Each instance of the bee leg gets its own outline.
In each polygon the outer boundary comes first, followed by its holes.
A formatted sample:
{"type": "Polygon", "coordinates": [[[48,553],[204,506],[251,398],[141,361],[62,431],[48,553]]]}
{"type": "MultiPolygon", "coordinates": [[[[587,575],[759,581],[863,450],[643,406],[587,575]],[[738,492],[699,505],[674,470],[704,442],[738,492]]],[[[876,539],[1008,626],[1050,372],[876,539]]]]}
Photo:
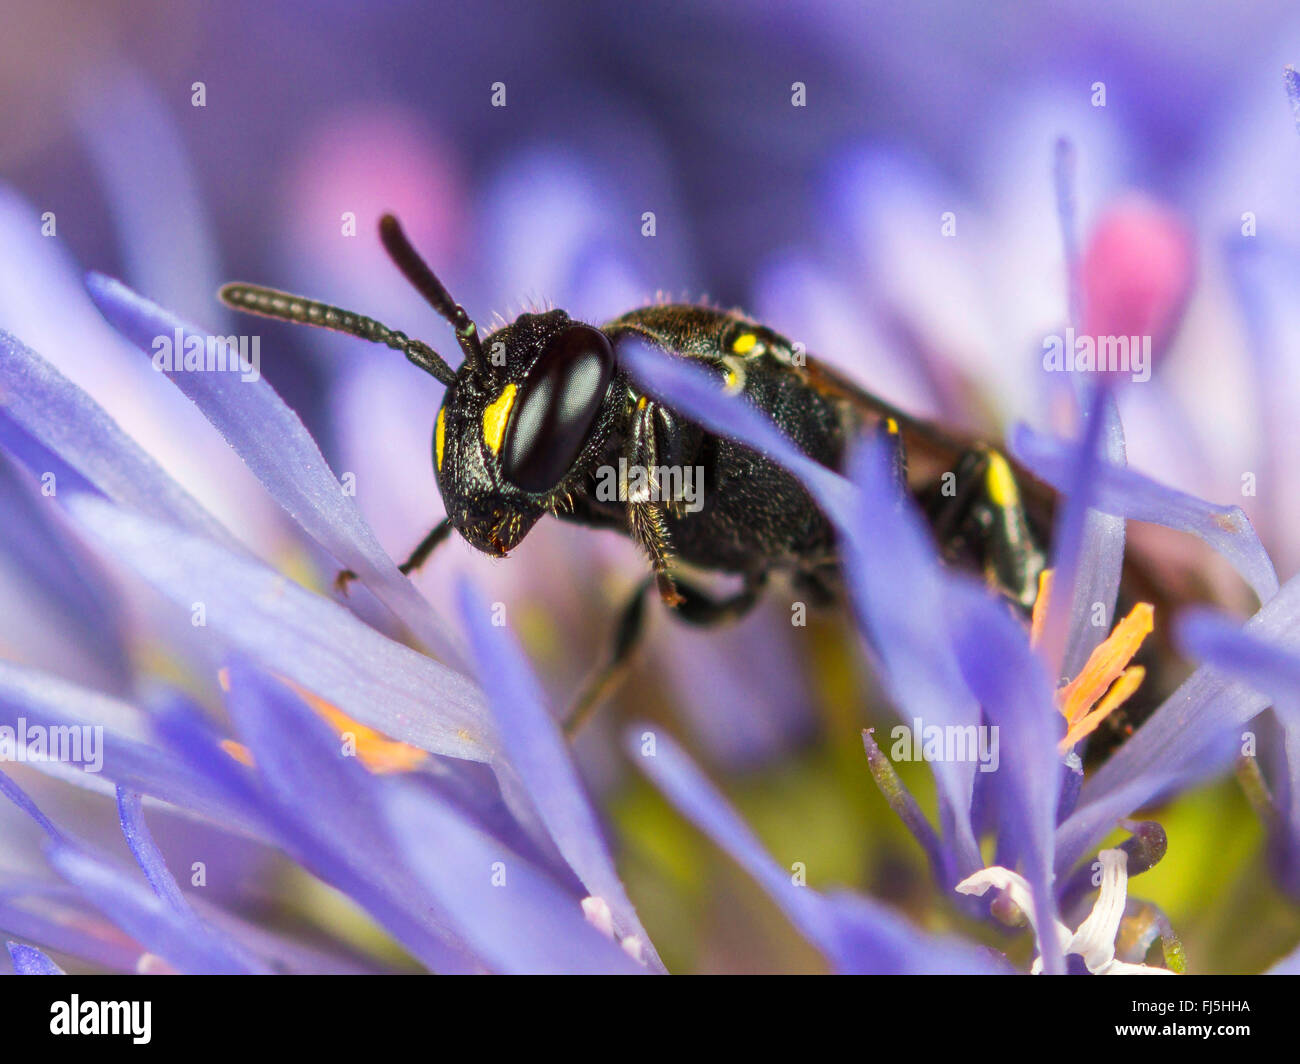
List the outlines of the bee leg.
{"type": "Polygon", "coordinates": [[[679,605],[680,596],[670,570],[673,554],[659,475],[659,460],[654,424],[658,406],[642,396],[638,401],[625,447],[626,475],[637,477],[632,484],[626,478],[619,484],[619,495],[626,503],[630,531],[634,540],[641,545],[649,557],[661,598],[669,606],[679,605]]]}
{"type": "MultiPolygon", "coordinates": [[[[431,530],[411,553],[407,560],[399,565],[399,571],[408,576],[422,566],[437,547],[448,538],[452,528],[450,518],[445,518],[431,530]]],[[[336,590],[346,594],[350,582],[356,578],[356,573],[349,569],[344,569],[337,574],[334,582],[336,590]]]]}
{"type": "Polygon", "coordinates": [[[632,596],[621,612],[609,661],[592,673],[565,718],[563,730],[571,739],[590,718],[599,705],[611,695],[625,677],[635,650],[643,634],[645,593],[656,582],[653,576],[639,583],[632,596]]]}
{"type": "Polygon", "coordinates": [[[719,599],[689,584],[678,581],[677,588],[682,601],[675,609],[675,616],[692,625],[704,627],[716,625],[739,619],[754,606],[766,581],[766,575],[760,572],[746,577],[744,586],[732,595],[719,599]]]}
{"type": "MultiPolygon", "coordinates": [[[[610,697],[625,678],[635,651],[644,634],[645,594],[657,581],[652,575],[640,583],[621,612],[609,661],[593,672],[565,718],[564,731],[571,739],[592,716],[601,703],[610,697]]],[[[677,582],[675,586],[681,600],[674,613],[689,624],[703,626],[720,624],[743,616],[755,604],[765,580],[764,573],[747,578],[744,587],[733,595],[718,600],[687,583],[677,582]]]]}
{"type": "Polygon", "coordinates": [[[977,449],[966,453],[957,468],[958,490],[934,515],[933,528],[941,543],[965,527],[974,527],[981,548],[986,580],[1025,609],[1031,609],[1037,594],[1039,576],[1048,562],[1027,519],[1014,473],[1003,454],[991,449],[977,449]]]}

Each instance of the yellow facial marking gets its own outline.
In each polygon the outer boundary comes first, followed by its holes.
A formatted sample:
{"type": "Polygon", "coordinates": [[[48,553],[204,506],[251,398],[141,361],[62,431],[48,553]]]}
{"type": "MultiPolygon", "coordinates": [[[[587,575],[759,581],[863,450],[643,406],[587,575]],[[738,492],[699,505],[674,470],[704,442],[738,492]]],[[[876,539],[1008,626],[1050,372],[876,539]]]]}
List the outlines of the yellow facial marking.
{"type": "Polygon", "coordinates": [[[503,390],[499,397],[485,409],[482,424],[484,442],[494,454],[498,452],[501,446],[509,416],[516,394],[516,385],[510,382],[503,390]]]}
{"type": "Polygon", "coordinates": [[[436,461],[437,471],[440,473],[443,462],[445,439],[445,409],[440,409],[436,420],[435,433],[435,441],[436,461]]]}
{"type": "Polygon", "coordinates": [[[999,507],[1011,507],[1017,505],[1019,500],[1018,488],[1013,474],[1006,460],[998,452],[990,452],[988,467],[986,473],[986,488],[991,501],[999,507]]]}
{"type": "Polygon", "coordinates": [[[733,344],[733,349],[734,353],[742,355],[746,354],[756,346],[757,342],[757,338],[755,334],[751,333],[744,333],[737,338],[733,344]]]}

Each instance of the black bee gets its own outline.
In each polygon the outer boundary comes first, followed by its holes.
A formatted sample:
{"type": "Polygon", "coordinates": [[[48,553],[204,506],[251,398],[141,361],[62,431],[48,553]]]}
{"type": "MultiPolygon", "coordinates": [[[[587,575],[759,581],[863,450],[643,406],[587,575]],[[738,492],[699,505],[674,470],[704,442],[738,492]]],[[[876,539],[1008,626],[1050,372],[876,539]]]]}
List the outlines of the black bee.
{"type": "Polygon", "coordinates": [[[382,243],[403,274],[453,328],[464,358],[457,371],[426,344],[358,314],[270,289],[238,283],[223,286],[220,299],[238,310],[340,331],[394,348],[447,387],[434,427],[433,460],[446,515],[400,567],[407,574],[421,565],[453,528],[481,552],[504,557],[544,515],[628,534],[645,549],[652,570],[622,614],[611,662],[584,692],[571,719],[573,726],[602,698],[627,661],[640,630],[645,592],[652,585],[683,620],[703,626],[738,617],[753,605],[770,573],[783,570],[820,602],[834,595],[838,572],[836,537],[831,524],[797,478],[755,451],[698,426],[641,392],[620,366],[619,348],[634,338],[706,366],[730,389],[762,409],[809,457],[839,472],[854,439],[875,431],[892,440],[899,476],[927,513],[942,550],[952,562],[973,567],[1024,610],[1032,606],[1045,560],[1040,536],[1051,507],[1036,484],[1028,506],[1022,490],[1027,478],[995,448],[958,438],[907,416],[864,391],[772,330],[737,313],[696,305],[657,305],[639,308],[600,326],[574,321],[562,310],[526,314],[483,338],[463,308],[455,303],[389,215],[379,222],[382,243]],[[740,590],[718,598],[688,582],[682,568],[720,571],[741,577],[740,590]]]}

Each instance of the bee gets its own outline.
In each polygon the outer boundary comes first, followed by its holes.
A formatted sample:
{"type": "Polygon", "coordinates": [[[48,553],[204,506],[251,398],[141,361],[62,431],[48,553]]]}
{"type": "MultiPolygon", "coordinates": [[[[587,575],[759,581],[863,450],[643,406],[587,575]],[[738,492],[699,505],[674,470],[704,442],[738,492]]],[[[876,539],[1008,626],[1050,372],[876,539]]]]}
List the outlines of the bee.
{"type": "Polygon", "coordinates": [[[797,478],[759,452],[702,428],[641,391],[620,365],[620,349],[628,342],[648,343],[708,368],[723,386],[759,408],[809,457],[842,473],[850,446],[866,432],[888,439],[899,483],[917,500],[949,562],[974,569],[1021,610],[1031,609],[1046,560],[1043,534],[1051,511],[1046,492],[997,448],[914,419],[867,392],[775,331],[737,312],[686,304],[646,305],[600,325],[573,320],[564,310],[525,313],[484,337],[411,245],[393,215],[378,224],[382,244],[401,273],[453,329],[464,360],[456,370],[427,344],[360,314],[264,287],[232,282],[220,290],[221,301],[241,311],[338,331],[398,350],[447,389],[434,421],[432,458],[446,514],[399,567],[411,574],[454,530],[479,551],[504,558],[545,515],[630,536],[646,553],[650,570],[620,614],[609,662],[592,676],[567,720],[572,732],[618,682],[636,645],[650,588],[685,622],[706,627],[738,618],[755,605],[770,575],[782,571],[817,603],[836,597],[840,571],[835,529],[797,478]],[[740,578],[736,592],[715,595],[688,579],[688,570],[715,571],[740,578]]]}

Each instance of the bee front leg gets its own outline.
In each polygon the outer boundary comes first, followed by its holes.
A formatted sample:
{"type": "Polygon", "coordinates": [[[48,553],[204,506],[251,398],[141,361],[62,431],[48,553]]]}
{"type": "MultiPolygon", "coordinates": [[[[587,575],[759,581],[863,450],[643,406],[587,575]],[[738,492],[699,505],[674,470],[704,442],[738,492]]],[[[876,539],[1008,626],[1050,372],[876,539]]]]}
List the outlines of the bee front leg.
{"type": "MultiPolygon", "coordinates": [[[[651,577],[641,581],[621,611],[609,661],[592,673],[564,720],[564,732],[571,738],[590,720],[596,709],[615,692],[626,676],[644,633],[645,595],[656,579],[651,577]]],[[[677,582],[674,587],[680,601],[673,613],[691,625],[711,626],[738,619],[748,612],[757,601],[766,579],[765,573],[758,573],[746,577],[743,588],[729,597],[715,598],[687,583],[677,582]]]]}
{"type": "Polygon", "coordinates": [[[658,406],[642,396],[638,401],[624,450],[624,467],[620,470],[619,497],[625,501],[630,532],[649,557],[661,598],[668,606],[678,606],[682,600],[670,572],[673,556],[671,540],[667,525],[667,512],[660,479],[658,449],[654,427],[658,406]]]}
{"type": "MultiPolygon", "coordinates": [[[[422,566],[436,548],[448,538],[452,528],[450,518],[443,518],[424,538],[405,561],[398,566],[400,573],[408,576],[422,566]]],[[[357,574],[348,568],[337,573],[334,583],[335,587],[339,592],[346,594],[351,581],[357,579],[357,574]]]]}

